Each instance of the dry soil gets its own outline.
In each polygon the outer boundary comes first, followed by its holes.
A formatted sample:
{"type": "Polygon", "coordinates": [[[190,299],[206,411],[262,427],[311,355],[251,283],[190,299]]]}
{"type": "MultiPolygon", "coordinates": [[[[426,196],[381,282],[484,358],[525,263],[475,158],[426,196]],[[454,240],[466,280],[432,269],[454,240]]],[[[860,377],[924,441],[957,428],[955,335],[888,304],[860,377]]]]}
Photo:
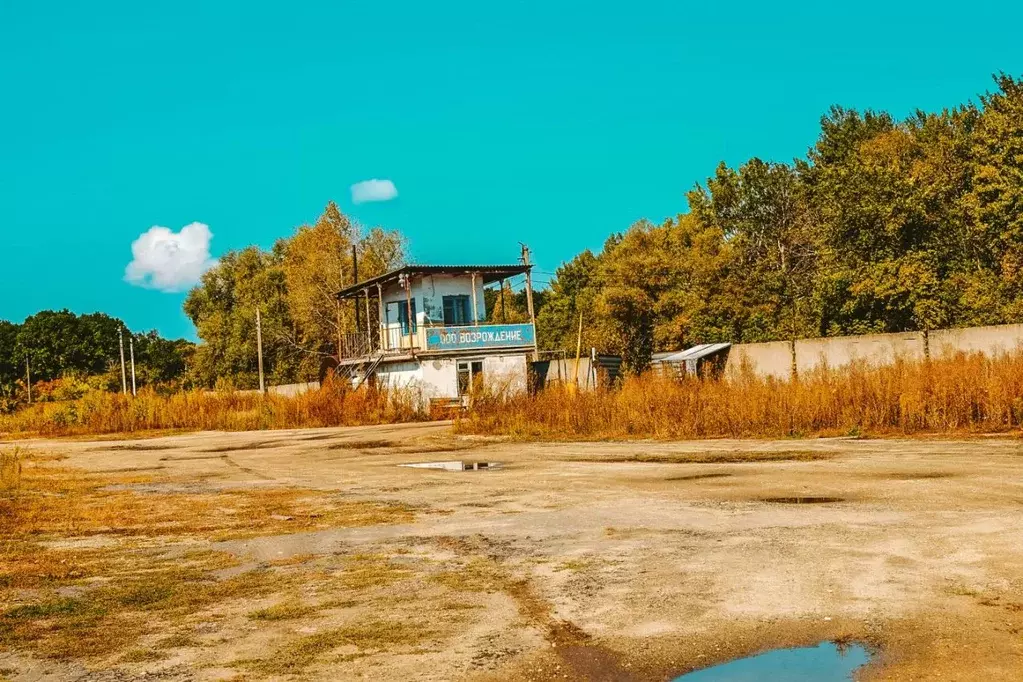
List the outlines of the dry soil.
{"type": "MultiPolygon", "coordinates": [[[[859,674],[861,680],[1023,680],[1023,449],[1019,441],[1009,439],[740,441],[589,443],[522,443],[454,436],[446,424],[419,425],[247,433],[200,433],[134,441],[32,441],[18,446],[67,458],[28,465],[91,472],[132,495],[207,495],[231,505],[231,490],[301,490],[320,501],[379,503],[412,512],[398,521],[338,528],[308,519],[252,519],[252,533],[152,535],[144,542],[116,528],[40,538],[42,545],[69,550],[103,545],[121,553],[212,550],[235,558],[231,567],[211,571],[209,580],[227,580],[252,571],[270,571],[280,585],[195,609],[165,610],[147,622],[123,648],[78,659],[27,644],[0,651],[0,675],[15,680],[199,679],[552,680],[656,680],[766,649],[832,640],[865,642],[877,655],[859,674]],[[456,472],[398,467],[404,463],[436,460],[503,463],[498,470],[456,472]]],[[[42,587],[6,592],[6,611],[53,596],[42,587]]],[[[102,580],[72,586],[85,593],[102,580]]]]}

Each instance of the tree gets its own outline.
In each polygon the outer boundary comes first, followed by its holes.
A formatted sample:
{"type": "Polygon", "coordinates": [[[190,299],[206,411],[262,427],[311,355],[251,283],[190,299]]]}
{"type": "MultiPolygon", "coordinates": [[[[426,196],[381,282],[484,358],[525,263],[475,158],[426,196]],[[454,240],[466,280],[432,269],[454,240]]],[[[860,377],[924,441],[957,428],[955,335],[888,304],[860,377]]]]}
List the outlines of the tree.
{"type": "MultiPolygon", "coordinates": [[[[404,264],[405,240],[397,233],[376,228],[366,230],[343,215],[334,203],[330,201],[321,217],[311,226],[300,226],[292,237],[281,241],[279,247],[284,256],[282,266],[286,282],[288,307],[294,326],[284,338],[301,355],[302,375],[316,376],[322,356],[336,353],[338,333],[361,331],[355,329],[355,305],[364,306],[364,298],[341,307],[339,316],[335,293],[355,282],[352,258],[353,247],[358,256],[359,280],[377,276],[404,264]]],[[[371,316],[376,314],[375,306],[371,306],[371,316]]]]}
{"type": "Polygon", "coordinates": [[[587,321],[585,338],[605,351],[624,353],[627,366],[640,370],[652,351],[672,350],[707,341],[766,341],[807,336],[932,329],[937,327],[1017,322],[1023,307],[1023,82],[1002,74],[996,78],[997,91],[981,97],[980,106],[969,104],[935,113],[917,112],[901,123],[885,112],[862,112],[834,106],[821,120],[820,135],[805,158],[786,165],[754,159],[734,169],[720,164],[713,177],[687,194],[691,211],[656,226],[642,220],[623,234],[612,235],[599,254],[583,253],[557,272],[548,301],[539,311],[539,334],[544,347],[572,348],[579,311],[587,321]]]}
{"type": "Polygon", "coordinates": [[[99,374],[106,370],[108,365],[118,357],[118,331],[122,325],[121,321],[101,313],[78,316],[68,310],[54,311],[45,310],[26,318],[16,335],[15,354],[22,359],[28,356],[31,363],[33,380],[52,380],[71,370],[90,374],[99,374]]]}
{"type": "Polygon", "coordinates": [[[404,262],[405,242],[399,234],[377,228],[366,230],[351,221],[331,202],[314,225],[298,227],[293,236],[278,240],[269,252],[254,246],[225,254],[189,293],[184,306],[202,341],[192,356],[190,374],[197,385],[214,386],[222,378],[240,387],[253,388],[258,385],[255,315],[257,306],[261,312],[264,366],[270,384],[280,384],[316,379],[323,356],[336,353],[338,333],[356,332],[354,307],[342,306],[339,329],[336,292],[354,282],[351,256],[353,245],[358,255],[360,281],[399,266],[404,262]]]}
{"type": "Polygon", "coordinates": [[[263,356],[266,373],[272,383],[287,383],[294,380],[298,364],[295,349],[283,340],[293,335],[293,325],[287,305],[285,277],[282,265],[283,256],[279,247],[267,253],[254,246],[226,253],[219,260],[218,265],[203,275],[200,285],[189,292],[184,307],[203,342],[196,349],[190,370],[194,383],[212,387],[221,379],[227,379],[242,388],[258,388],[258,369],[256,339],[256,308],[259,307],[262,317],[263,356]]]}
{"type": "Polygon", "coordinates": [[[5,320],[0,320],[0,393],[5,387],[9,390],[21,376],[24,368],[24,359],[18,356],[16,344],[17,336],[20,326],[5,320]]]}
{"type": "Polygon", "coordinates": [[[981,98],[982,110],[976,118],[970,139],[973,159],[970,177],[971,186],[962,201],[970,220],[971,250],[979,269],[991,272],[1004,308],[1003,316],[1017,322],[1023,313],[1023,81],[1001,73],[995,78],[998,90],[981,98]]]}

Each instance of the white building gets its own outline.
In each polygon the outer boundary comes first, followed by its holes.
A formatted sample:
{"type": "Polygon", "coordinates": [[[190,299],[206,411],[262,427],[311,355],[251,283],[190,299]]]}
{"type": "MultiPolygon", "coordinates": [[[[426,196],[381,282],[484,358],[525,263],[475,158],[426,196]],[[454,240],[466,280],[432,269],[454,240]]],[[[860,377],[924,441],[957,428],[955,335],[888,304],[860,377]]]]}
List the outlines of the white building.
{"type": "Polygon", "coordinates": [[[478,385],[513,391],[527,390],[527,366],[536,350],[534,324],[488,324],[483,287],[529,272],[527,265],[485,266],[418,266],[412,265],[366,280],[338,292],[337,299],[354,301],[364,319],[365,331],[344,335],[340,340],[339,374],[348,372],[356,386],[373,377],[383,387],[418,387],[433,404],[456,404],[465,400],[478,385]]]}

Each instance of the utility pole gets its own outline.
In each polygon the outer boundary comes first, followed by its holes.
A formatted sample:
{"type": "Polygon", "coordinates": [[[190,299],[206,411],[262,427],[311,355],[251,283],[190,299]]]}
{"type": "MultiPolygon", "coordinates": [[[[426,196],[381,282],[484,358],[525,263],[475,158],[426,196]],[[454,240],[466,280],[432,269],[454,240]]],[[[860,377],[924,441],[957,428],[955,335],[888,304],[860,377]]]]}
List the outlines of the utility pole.
{"type": "Polygon", "coordinates": [[[471,273],[471,289],[472,295],[471,295],[473,311],[472,312],[472,320],[474,326],[478,326],[479,322],[478,318],[477,297],[476,288],[477,274],[475,271],[471,273]]]}
{"type": "Polygon", "coordinates": [[[533,295],[531,277],[530,250],[526,244],[520,242],[521,250],[521,262],[526,268],[525,274],[526,280],[527,307],[534,333],[534,351],[533,358],[535,362],[539,360],[537,348],[536,331],[536,321],[533,300],[533,295]]]}
{"type": "Polygon", "coordinates": [[[131,367],[132,393],[133,397],[137,394],[136,387],[136,375],[134,354],[133,347],[133,336],[129,336],[129,343],[131,367]]]}
{"type": "Polygon", "coordinates": [[[261,394],[265,393],[263,362],[262,340],[261,337],[261,320],[259,308],[257,306],[256,313],[257,354],[258,358],[259,390],[261,394]]]}
{"type": "Polygon", "coordinates": [[[125,360],[123,344],[123,327],[119,329],[119,336],[120,358],[122,374],[122,393],[126,395],[127,393],[127,384],[125,360]]]}
{"type": "MultiPolygon", "coordinates": [[[[353,243],[352,249],[353,285],[358,283],[359,279],[358,270],[357,246],[353,243]]],[[[358,331],[361,326],[358,293],[356,293],[354,299],[353,299],[355,311],[355,330],[358,331]]]]}
{"type": "Polygon", "coordinates": [[[582,337],[583,315],[580,310],[579,317],[577,340],[577,347],[574,371],[574,384],[576,388],[578,388],[579,380],[579,368],[581,360],[581,343],[582,337]]]}
{"type": "Polygon", "coordinates": [[[415,318],[413,312],[411,293],[411,277],[407,274],[400,275],[400,281],[406,292],[406,306],[408,325],[409,351],[413,354],[414,342],[414,328],[415,318]]]}
{"type": "Polygon", "coordinates": [[[343,343],[341,303],[339,298],[335,301],[336,307],[337,344],[337,357],[340,362],[342,356],[342,347],[343,343]]]}
{"type": "Polygon", "coordinates": [[[26,352],[25,362],[26,364],[26,383],[28,394],[28,402],[30,405],[32,401],[31,384],[30,363],[28,353],[26,352]]]}
{"type": "Polygon", "coordinates": [[[501,278],[500,283],[500,301],[502,313],[502,324],[507,322],[506,308],[505,299],[505,280],[501,278]]]}

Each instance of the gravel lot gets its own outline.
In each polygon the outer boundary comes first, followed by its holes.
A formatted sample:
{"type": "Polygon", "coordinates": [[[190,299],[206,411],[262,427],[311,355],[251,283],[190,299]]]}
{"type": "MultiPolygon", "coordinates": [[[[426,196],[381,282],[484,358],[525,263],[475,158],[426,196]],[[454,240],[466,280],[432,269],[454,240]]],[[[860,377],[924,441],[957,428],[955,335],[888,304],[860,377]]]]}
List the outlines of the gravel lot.
{"type": "MultiPolygon", "coordinates": [[[[253,519],[253,532],[219,537],[194,533],[141,541],[115,529],[44,541],[64,549],[113,544],[119,552],[209,550],[234,556],[234,565],[211,575],[217,581],[249,571],[278,571],[280,588],[151,622],[131,643],[131,651],[160,651],[160,655],[127,657],[121,652],[81,660],[55,659],[28,648],[0,651],[0,674],[13,680],[210,679],[551,680],[555,679],[664,680],[692,669],[777,647],[833,640],[865,642],[878,653],[861,680],[1023,680],[1023,445],[1017,440],[826,440],[587,443],[521,443],[454,436],[446,424],[245,433],[199,433],[131,441],[29,441],[18,446],[67,458],[36,463],[108,478],[117,494],[228,497],[227,491],[306,490],[326,511],[332,500],[407,507],[413,520],[339,527],[316,523],[317,511],[295,532],[287,531],[291,518],[253,519]],[[497,470],[456,472],[398,467],[403,463],[444,460],[502,463],[497,470]],[[156,645],[184,632],[178,646],[156,645]]],[[[8,607],[41,597],[30,591],[7,595],[8,607]]]]}

